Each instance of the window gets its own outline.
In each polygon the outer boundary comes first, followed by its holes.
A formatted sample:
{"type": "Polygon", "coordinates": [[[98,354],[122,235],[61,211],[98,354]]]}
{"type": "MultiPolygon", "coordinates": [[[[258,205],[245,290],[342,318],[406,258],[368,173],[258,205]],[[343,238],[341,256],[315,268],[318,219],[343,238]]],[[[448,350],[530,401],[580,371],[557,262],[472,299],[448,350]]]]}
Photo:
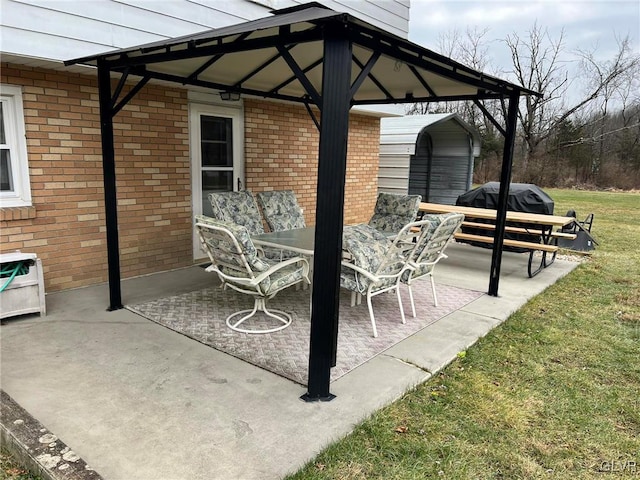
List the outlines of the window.
{"type": "Polygon", "coordinates": [[[31,206],[31,196],[29,178],[21,87],[0,85],[0,207],[31,206]]]}

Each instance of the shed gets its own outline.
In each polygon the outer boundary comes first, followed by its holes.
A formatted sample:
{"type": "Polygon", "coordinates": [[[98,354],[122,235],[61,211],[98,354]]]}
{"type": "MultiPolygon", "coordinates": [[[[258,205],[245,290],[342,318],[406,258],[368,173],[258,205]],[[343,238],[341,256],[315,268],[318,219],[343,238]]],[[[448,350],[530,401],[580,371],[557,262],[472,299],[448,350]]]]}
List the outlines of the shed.
{"type": "Polygon", "coordinates": [[[471,188],[473,176],[474,160],[480,153],[481,140],[477,131],[465,122],[455,112],[441,114],[413,115],[381,119],[379,182],[378,190],[382,192],[406,194],[421,194],[423,201],[454,205],[457,197],[471,188]]]}

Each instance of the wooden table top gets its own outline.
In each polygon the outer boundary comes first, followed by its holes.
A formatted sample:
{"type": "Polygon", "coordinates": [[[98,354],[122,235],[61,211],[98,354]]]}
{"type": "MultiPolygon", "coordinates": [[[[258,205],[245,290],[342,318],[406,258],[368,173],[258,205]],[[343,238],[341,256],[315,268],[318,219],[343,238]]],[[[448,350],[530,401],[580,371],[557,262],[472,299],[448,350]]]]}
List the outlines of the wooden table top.
{"type": "MultiPolygon", "coordinates": [[[[439,204],[422,202],[420,205],[420,211],[427,213],[463,213],[465,217],[495,220],[497,216],[497,210],[493,209],[439,204]]],[[[575,221],[575,218],[562,216],[531,213],[525,212],[507,211],[506,221],[524,223],[529,223],[538,225],[563,226],[575,221]]]]}

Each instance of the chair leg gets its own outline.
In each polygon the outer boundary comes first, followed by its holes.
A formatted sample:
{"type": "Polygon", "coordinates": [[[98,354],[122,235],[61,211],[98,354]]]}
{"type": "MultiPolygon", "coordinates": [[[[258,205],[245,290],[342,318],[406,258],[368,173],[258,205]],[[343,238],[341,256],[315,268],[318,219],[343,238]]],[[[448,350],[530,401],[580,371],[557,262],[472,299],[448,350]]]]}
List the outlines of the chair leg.
{"type": "Polygon", "coordinates": [[[402,302],[401,297],[399,285],[396,285],[396,288],[395,288],[397,296],[400,312],[401,314],[402,324],[406,324],[406,320],[405,316],[402,302]]]}
{"type": "Polygon", "coordinates": [[[377,338],[378,335],[373,310],[371,298],[371,294],[367,294],[367,302],[372,326],[373,334],[373,338],[377,338]]]}
{"type": "Polygon", "coordinates": [[[255,297],[253,310],[242,310],[229,315],[226,320],[227,326],[231,329],[238,332],[251,334],[266,333],[272,333],[283,329],[289,326],[292,321],[292,316],[285,312],[278,310],[267,310],[266,305],[266,299],[259,297],[255,297]],[[262,329],[247,329],[240,327],[244,322],[256,315],[257,312],[262,312],[266,315],[279,321],[282,324],[272,328],[262,329]],[[240,315],[243,315],[238,321],[231,321],[240,315]]]}
{"type": "Polygon", "coordinates": [[[412,310],[412,314],[414,318],[416,317],[416,313],[414,299],[411,284],[409,284],[411,283],[407,284],[409,294],[411,305],[412,310]]]}
{"type": "Polygon", "coordinates": [[[437,297],[434,279],[432,274],[431,273],[430,278],[431,284],[434,302],[434,306],[437,307],[438,305],[437,297]]]}

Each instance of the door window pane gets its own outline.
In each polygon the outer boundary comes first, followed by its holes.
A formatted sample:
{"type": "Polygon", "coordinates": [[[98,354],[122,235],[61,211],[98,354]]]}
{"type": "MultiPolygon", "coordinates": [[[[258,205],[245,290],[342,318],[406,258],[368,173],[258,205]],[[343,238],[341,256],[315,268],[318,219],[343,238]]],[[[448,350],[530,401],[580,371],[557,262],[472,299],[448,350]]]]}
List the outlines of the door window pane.
{"type": "Polygon", "coordinates": [[[3,109],[3,102],[0,102],[0,145],[2,145],[0,152],[0,191],[6,191],[10,192],[13,191],[13,179],[12,177],[10,152],[6,147],[5,124],[5,117],[3,109]]]}
{"type": "Polygon", "coordinates": [[[233,166],[232,133],[232,118],[205,116],[201,117],[201,149],[202,167],[209,167],[220,166],[229,167],[233,166]]]}
{"type": "Polygon", "coordinates": [[[213,216],[212,208],[208,198],[209,193],[233,190],[233,171],[202,171],[202,210],[204,215],[213,216]]]}

